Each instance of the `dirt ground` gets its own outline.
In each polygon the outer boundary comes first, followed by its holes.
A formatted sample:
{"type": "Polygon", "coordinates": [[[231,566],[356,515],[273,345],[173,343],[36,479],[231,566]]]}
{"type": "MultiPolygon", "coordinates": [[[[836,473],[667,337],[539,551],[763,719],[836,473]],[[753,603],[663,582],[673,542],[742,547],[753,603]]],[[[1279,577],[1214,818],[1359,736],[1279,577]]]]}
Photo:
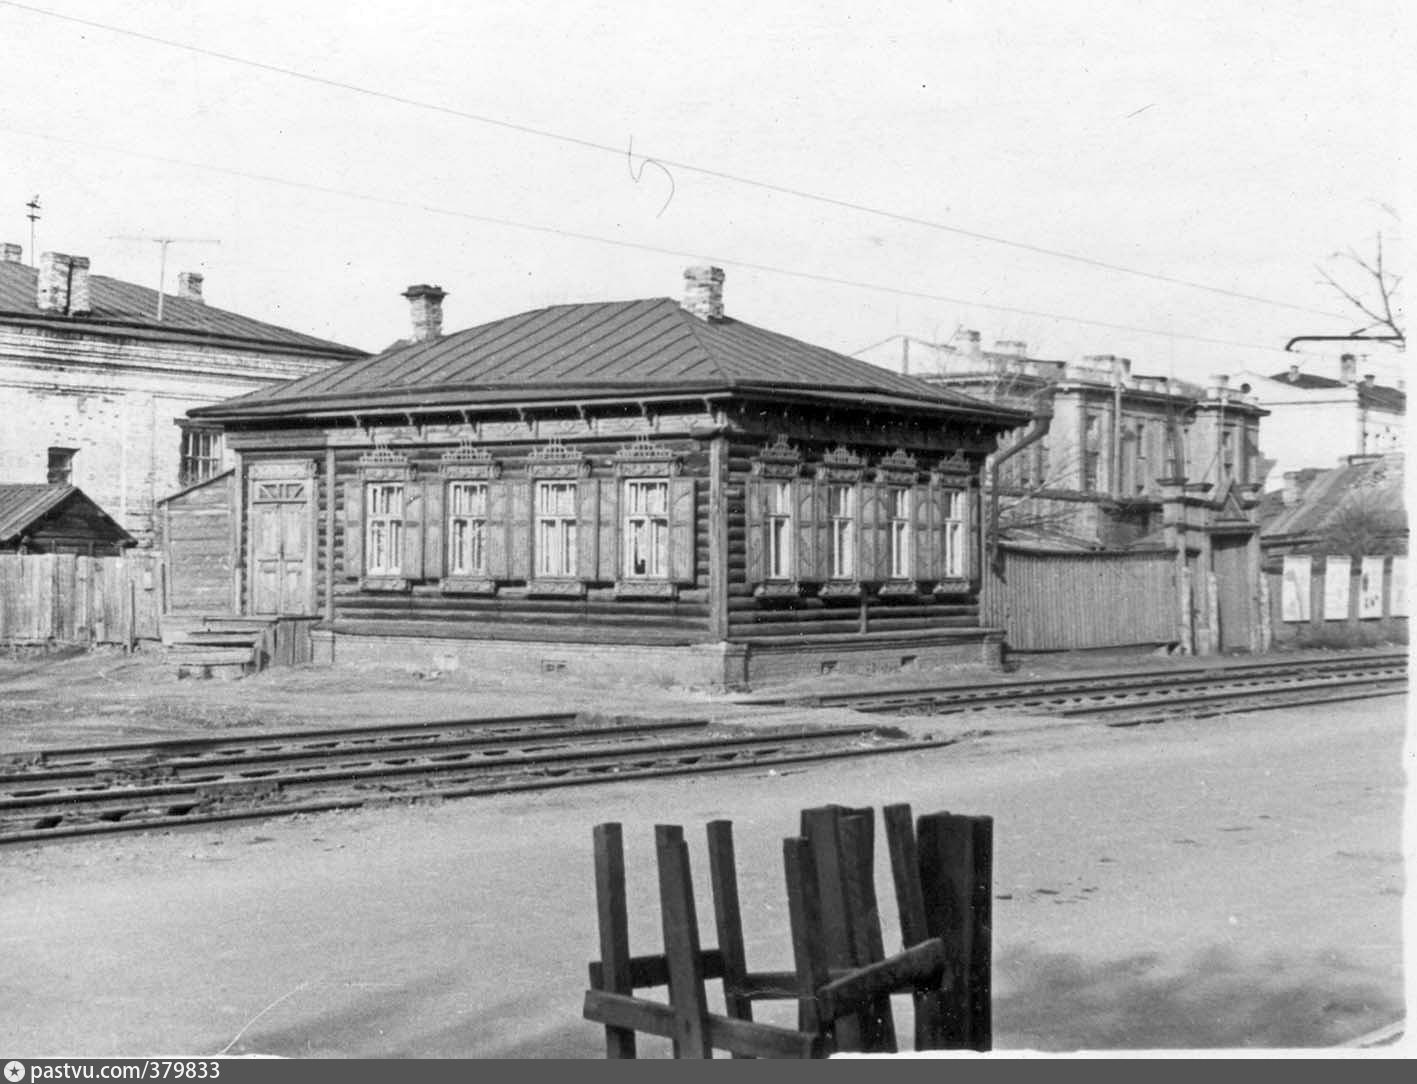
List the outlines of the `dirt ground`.
{"type": "MultiPolygon", "coordinates": [[[[905,720],[907,731],[960,739],[948,748],[847,762],[388,808],[5,850],[0,925],[0,1032],[22,1056],[254,1053],[299,1057],[601,1057],[598,1030],[579,1017],[586,967],[596,945],[589,828],[608,819],[625,824],[634,952],[658,950],[652,846],[654,823],[684,824],[700,881],[707,870],[701,825],[720,816],[734,821],[752,968],[790,966],[780,848],[801,809],[827,802],[992,814],[995,818],[995,1039],[998,1050],[1309,1048],[1347,1042],[1405,1014],[1403,820],[1411,755],[1404,699],[1122,729],[1021,715],[905,720]]],[[[859,721],[851,712],[753,708],[699,691],[556,685],[529,691],[508,679],[331,670],[272,671],[238,681],[179,681],[154,652],[0,662],[0,755],[48,746],[354,722],[567,710],[643,716],[699,716],[759,724],[797,719],[859,721]]],[[[1158,659],[1036,659],[1017,674],[1119,669],[1158,659]]],[[[707,885],[700,883],[700,920],[711,924],[707,885]]],[[[894,900],[883,859],[878,893],[894,900]]],[[[885,915],[888,946],[898,941],[893,913],[885,915]]],[[[772,1006],[759,1018],[791,1022],[772,1006]]]]}

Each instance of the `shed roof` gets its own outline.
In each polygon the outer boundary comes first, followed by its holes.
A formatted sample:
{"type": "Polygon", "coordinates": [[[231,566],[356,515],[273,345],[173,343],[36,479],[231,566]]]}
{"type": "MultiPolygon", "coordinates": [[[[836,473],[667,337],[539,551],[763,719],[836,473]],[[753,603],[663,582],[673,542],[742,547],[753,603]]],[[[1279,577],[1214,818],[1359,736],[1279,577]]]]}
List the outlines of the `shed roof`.
{"type": "Polygon", "coordinates": [[[516,315],[424,342],[398,344],[373,357],[192,411],[193,416],[235,418],[400,408],[628,397],[637,395],[763,392],[962,411],[1010,426],[1021,424],[1027,415],[730,318],[701,320],[667,297],[620,302],[557,305],[516,315]]]}
{"type": "Polygon", "coordinates": [[[112,526],[112,534],[115,539],[136,543],[135,539],[76,486],[32,483],[0,483],[0,544],[9,544],[49,516],[56,513],[71,502],[82,502],[90,506],[112,526]]]}
{"type": "Polygon", "coordinates": [[[157,290],[105,276],[89,275],[91,311],[85,314],[63,315],[39,309],[37,301],[38,269],[19,262],[0,262],[0,322],[19,321],[69,329],[105,332],[146,339],[201,338],[296,353],[350,358],[367,357],[367,352],[214,307],[201,301],[164,294],[162,322],[156,320],[157,290]]]}

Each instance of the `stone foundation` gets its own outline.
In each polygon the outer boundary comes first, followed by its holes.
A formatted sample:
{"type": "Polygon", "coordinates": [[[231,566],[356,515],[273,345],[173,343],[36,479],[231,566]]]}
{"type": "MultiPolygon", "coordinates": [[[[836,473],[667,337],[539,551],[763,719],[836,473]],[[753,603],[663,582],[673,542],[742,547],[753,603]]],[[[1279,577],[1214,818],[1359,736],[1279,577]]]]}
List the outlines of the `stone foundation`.
{"type": "Polygon", "coordinates": [[[747,691],[824,675],[874,675],[980,666],[1001,669],[1002,637],[998,630],[974,629],[928,636],[890,637],[831,643],[804,638],[800,643],[713,643],[683,646],[577,643],[345,634],[322,630],[312,632],[314,663],[363,668],[378,666],[449,675],[495,673],[553,681],[560,677],[581,684],[641,684],[650,686],[702,688],[712,691],[747,691]]]}

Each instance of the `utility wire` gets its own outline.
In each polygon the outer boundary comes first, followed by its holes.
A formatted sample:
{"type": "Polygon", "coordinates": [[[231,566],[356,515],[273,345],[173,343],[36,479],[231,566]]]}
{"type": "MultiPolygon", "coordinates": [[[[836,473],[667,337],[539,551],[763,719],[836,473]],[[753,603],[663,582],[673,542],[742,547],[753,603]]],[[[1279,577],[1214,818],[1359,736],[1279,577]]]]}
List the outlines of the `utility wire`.
{"type": "MultiPolygon", "coordinates": [[[[1336,319],[1346,318],[1340,314],[1150,271],[1138,269],[1087,256],[950,225],[932,220],[674,159],[652,156],[654,162],[695,174],[938,231],[1117,273],[1202,291],[1221,296],[1336,319]]],[[[410,97],[390,93],[249,58],[9,0],[0,0],[0,4],[35,14],[128,37],[349,92],[575,146],[621,156],[630,154],[625,148],[410,97]]]]}
{"type": "Polygon", "coordinates": [[[1108,322],[915,290],[716,255],[643,243],[449,208],[413,200],[395,198],[216,165],[142,152],[127,148],[0,126],[1,132],[117,154],[145,160],[387,206],[400,207],[453,218],[656,254],[696,260],[707,259],[717,264],[844,287],[869,290],[897,296],[939,302],[1139,334],[1254,350],[1285,353],[1280,347],[1179,333],[1172,331],[1108,322]]]}

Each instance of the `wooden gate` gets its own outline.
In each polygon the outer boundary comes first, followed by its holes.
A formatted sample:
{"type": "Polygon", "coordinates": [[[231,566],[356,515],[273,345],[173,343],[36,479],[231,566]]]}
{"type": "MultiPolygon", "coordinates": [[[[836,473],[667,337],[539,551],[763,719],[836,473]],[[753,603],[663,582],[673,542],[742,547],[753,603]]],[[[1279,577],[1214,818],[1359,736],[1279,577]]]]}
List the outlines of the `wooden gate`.
{"type": "Polygon", "coordinates": [[[1023,651],[1065,650],[1170,643],[1179,639],[1180,609],[1175,558],[1171,551],[1042,552],[1000,548],[998,565],[986,571],[981,601],[982,623],[1004,629],[1008,647],[1023,651]]]}

